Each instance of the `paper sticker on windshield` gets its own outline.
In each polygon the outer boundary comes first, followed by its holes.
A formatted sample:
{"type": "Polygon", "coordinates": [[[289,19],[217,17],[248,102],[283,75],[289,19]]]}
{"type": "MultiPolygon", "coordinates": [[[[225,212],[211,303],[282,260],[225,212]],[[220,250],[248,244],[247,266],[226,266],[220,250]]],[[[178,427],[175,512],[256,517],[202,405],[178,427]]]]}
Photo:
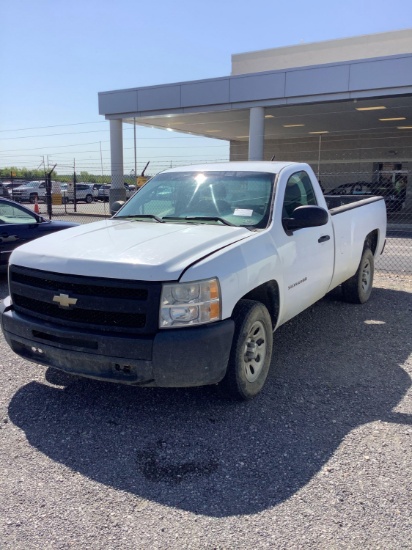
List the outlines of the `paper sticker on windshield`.
{"type": "Polygon", "coordinates": [[[235,209],[233,215],[237,216],[241,216],[250,217],[253,215],[253,210],[251,209],[235,209]]]}

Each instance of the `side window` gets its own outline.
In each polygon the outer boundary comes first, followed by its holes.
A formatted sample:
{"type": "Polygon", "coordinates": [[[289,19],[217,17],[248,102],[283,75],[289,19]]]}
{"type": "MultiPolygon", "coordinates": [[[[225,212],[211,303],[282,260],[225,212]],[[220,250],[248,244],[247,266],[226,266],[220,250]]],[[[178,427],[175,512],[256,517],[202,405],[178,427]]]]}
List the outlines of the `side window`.
{"type": "Polygon", "coordinates": [[[5,204],[1,203],[0,206],[0,223],[7,224],[36,224],[37,221],[33,214],[29,212],[11,204],[5,204]]]}
{"type": "Polygon", "coordinates": [[[291,218],[296,207],[309,205],[317,205],[317,202],[314,190],[310,179],[307,173],[302,171],[292,175],[287,182],[283,206],[283,217],[291,218]]]}

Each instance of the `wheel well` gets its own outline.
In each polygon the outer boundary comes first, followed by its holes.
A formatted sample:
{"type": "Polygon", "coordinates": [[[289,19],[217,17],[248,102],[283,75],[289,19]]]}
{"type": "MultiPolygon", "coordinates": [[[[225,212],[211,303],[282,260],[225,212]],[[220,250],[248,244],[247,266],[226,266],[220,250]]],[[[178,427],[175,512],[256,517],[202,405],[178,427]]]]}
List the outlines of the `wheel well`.
{"type": "Polygon", "coordinates": [[[244,299],[248,299],[257,301],[262,303],[268,310],[269,314],[271,318],[273,328],[276,326],[279,314],[279,289],[278,285],[276,281],[272,280],[265,283],[257,287],[243,296],[244,299]]]}
{"type": "Polygon", "coordinates": [[[374,255],[377,247],[378,239],[378,230],[375,230],[370,233],[369,233],[365,239],[364,245],[364,249],[366,248],[370,248],[370,249],[374,255]]]}

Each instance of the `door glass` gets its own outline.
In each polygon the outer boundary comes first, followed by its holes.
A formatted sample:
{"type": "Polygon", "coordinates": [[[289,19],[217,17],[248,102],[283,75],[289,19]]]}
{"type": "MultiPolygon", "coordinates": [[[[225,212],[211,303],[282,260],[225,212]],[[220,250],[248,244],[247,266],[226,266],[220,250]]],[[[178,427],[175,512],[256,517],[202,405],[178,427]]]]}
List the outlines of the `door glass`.
{"type": "Polygon", "coordinates": [[[29,212],[25,210],[21,209],[17,206],[9,204],[0,204],[0,224],[36,224],[37,220],[34,215],[29,212]]]}
{"type": "Polygon", "coordinates": [[[291,218],[296,207],[309,205],[317,205],[317,201],[311,180],[306,172],[301,171],[292,175],[287,182],[283,206],[283,217],[291,218]]]}

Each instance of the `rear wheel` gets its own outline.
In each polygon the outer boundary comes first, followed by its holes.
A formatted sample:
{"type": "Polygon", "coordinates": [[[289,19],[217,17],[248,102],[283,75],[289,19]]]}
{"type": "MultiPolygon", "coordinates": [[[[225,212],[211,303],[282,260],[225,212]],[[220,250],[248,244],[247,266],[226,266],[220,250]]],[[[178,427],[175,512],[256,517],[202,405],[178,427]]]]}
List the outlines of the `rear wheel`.
{"type": "Polygon", "coordinates": [[[349,279],[342,284],[342,291],[344,300],[351,303],[363,304],[369,299],[373,288],[374,266],[374,256],[369,248],[365,248],[362,255],[358,269],[354,276],[349,279]]]}
{"type": "Polygon", "coordinates": [[[221,383],[221,388],[226,395],[239,400],[246,400],[255,397],[262,389],[268,375],[272,353],[273,332],[271,319],[267,308],[261,303],[251,300],[241,300],[235,308],[232,317],[235,323],[235,329],[226,376],[221,383]]]}
{"type": "Polygon", "coordinates": [[[34,204],[38,199],[38,195],[35,193],[31,194],[30,193],[30,197],[29,199],[31,204],[34,204]]]}

